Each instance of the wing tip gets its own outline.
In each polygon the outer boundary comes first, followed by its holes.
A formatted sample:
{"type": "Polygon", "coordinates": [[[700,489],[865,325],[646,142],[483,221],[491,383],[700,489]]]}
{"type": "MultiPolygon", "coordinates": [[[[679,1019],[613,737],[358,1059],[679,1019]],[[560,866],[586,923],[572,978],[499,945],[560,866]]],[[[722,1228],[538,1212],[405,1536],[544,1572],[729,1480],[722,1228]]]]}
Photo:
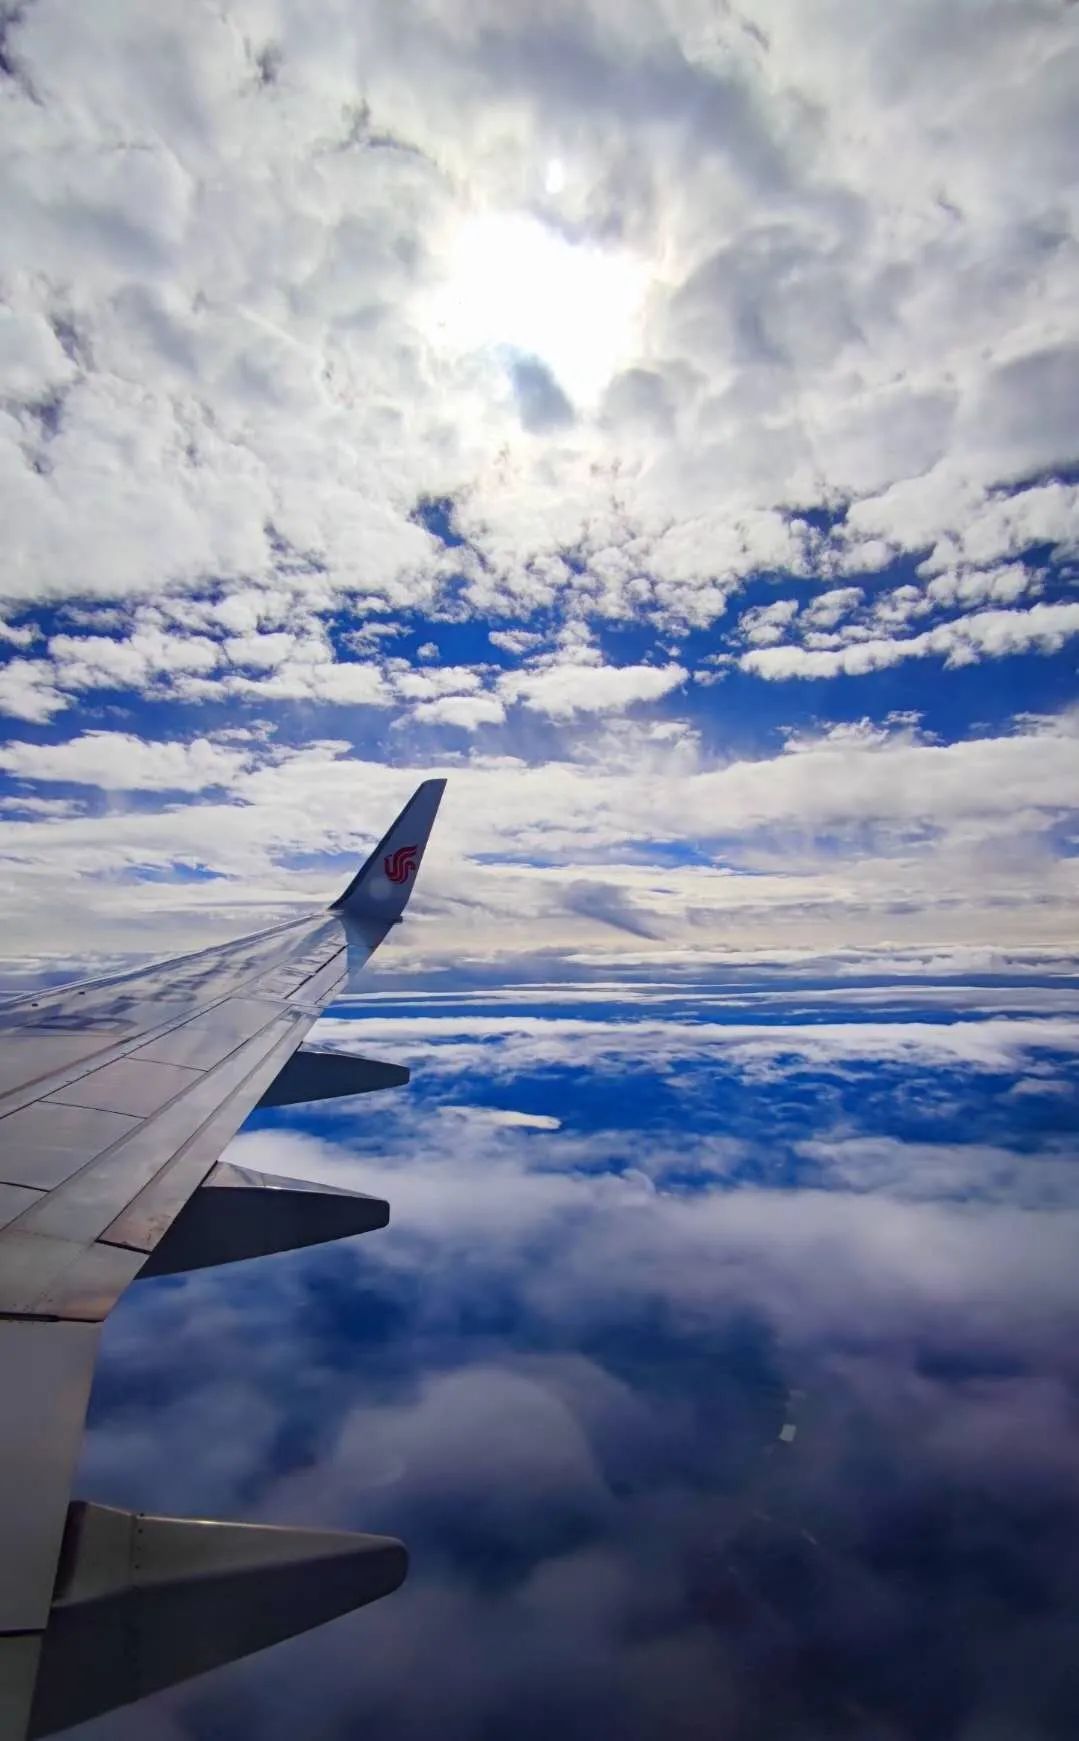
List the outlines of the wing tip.
{"type": "MultiPolygon", "coordinates": [[[[447,781],[446,777],[433,777],[420,782],[383,837],[340,895],[330,904],[328,911],[339,914],[348,910],[363,887],[366,879],[379,858],[385,853],[393,838],[417,805],[426,803],[430,809],[417,849],[421,859],[435,821],[447,781]]],[[[388,923],[396,922],[396,915],[387,914],[388,923]]]]}

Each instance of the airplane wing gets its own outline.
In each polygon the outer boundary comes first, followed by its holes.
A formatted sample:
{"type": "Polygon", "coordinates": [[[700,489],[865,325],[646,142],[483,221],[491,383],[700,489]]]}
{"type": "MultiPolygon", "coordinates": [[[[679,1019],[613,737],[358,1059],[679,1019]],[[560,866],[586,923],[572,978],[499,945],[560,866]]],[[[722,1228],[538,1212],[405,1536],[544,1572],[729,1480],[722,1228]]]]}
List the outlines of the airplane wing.
{"type": "Polygon", "coordinates": [[[324,1007],[345,989],[405,909],[441,799],[444,780],[424,781],[339,900],[329,909],[193,955],[0,1003],[0,1741],[52,1732],[305,1628],[394,1589],[405,1577],[406,1550],[388,1538],[154,1517],[69,1501],[102,1320],[136,1276],[173,1272],[330,1239],[386,1224],[389,1208],[378,1200],[218,1164],[219,1155],[253,1108],[359,1092],[408,1080],[402,1068],[303,1047],[303,1038],[324,1007]]]}

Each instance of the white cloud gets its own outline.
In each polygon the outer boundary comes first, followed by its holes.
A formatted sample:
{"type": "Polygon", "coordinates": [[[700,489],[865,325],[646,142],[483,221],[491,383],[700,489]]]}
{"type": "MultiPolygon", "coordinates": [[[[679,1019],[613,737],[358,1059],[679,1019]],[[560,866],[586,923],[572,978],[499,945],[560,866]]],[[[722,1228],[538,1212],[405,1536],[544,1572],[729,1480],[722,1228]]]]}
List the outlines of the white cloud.
{"type": "Polygon", "coordinates": [[[930,580],[926,588],[926,598],[934,606],[970,606],[990,603],[1004,605],[1014,604],[1022,595],[1038,589],[1038,576],[1020,563],[1011,563],[996,569],[984,570],[970,570],[960,573],[948,571],[930,580]]]}
{"type": "MultiPolygon", "coordinates": [[[[47,645],[48,659],[11,662],[0,671],[0,695],[9,695],[8,712],[40,720],[70,704],[72,693],[109,689],[180,701],[196,702],[239,697],[254,701],[318,701],[330,704],[389,706],[394,698],[381,665],[373,660],[338,659],[323,623],[286,594],[269,601],[254,592],[236,599],[167,601],[139,608],[122,634],[53,634],[47,645]],[[239,619],[250,626],[216,639],[213,631],[233,628],[239,619]],[[259,623],[287,620],[289,626],[265,630],[259,623]]],[[[452,668],[447,673],[411,670],[399,659],[388,666],[400,693],[432,694],[478,686],[481,679],[468,668],[452,668]]]]}
{"type": "Polygon", "coordinates": [[[1055,547],[1062,556],[1079,554],[1079,486],[1054,482],[1009,494],[990,497],[964,518],[957,531],[942,537],[924,566],[930,573],[957,559],[982,566],[1014,556],[1032,545],[1043,544],[1055,547]]]}
{"type": "Polygon", "coordinates": [[[250,756],[207,738],[151,743],[131,733],[92,731],[58,745],[9,742],[0,746],[0,770],[24,780],[93,785],[107,790],[180,791],[194,792],[217,785],[229,786],[250,767],[250,756]]]}
{"type": "Polygon", "coordinates": [[[0,668],[0,714],[37,723],[45,722],[69,706],[69,699],[55,685],[53,668],[47,661],[15,659],[0,668]]]}
{"type": "MultiPolygon", "coordinates": [[[[614,998],[623,1010],[681,1004],[689,995],[698,1011],[773,1013],[777,1019],[801,1021],[836,1003],[863,1013],[876,1008],[921,1008],[948,1013],[1079,1015],[1079,990],[1065,984],[1034,985],[1025,981],[1022,975],[1053,973],[1049,958],[1007,963],[985,957],[975,966],[968,952],[957,951],[944,960],[877,958],[859,952],[847,964],[864,978],[910,976],[910,984],[834,984],[823,988],[800,981],[797,986],[759,988],[760,978],[768,979],[768,961],[727,957],[732,975],[720,991],[702,977],[626,981],[625,977],[551,980],[536,983],[433,990],[411,985],[407,996],[410,1008],[459,1012],[479,1007],[487,1012],[505,1004],[517,1009],[557,1002],[587,1011],[591,1005],[608,1005],[614,998]],[[960,984],[953,976],[964,971],[994,972],[999,983],[988,986],[960,984]],[[939,981],[924,978],[927,970],[946,976],[939,981]],[[748,970],[752,978],[743,982],[742,969],[748,970]]],[[[356,1001],[356,1016],[371,1004],[400,1003],[400,990],[364,991],[356,1001]]],[[[773,959],[770,965],[779,971],[797,966],[792,958],[773,959]]],[[[839,961],[829,963],[833,977],[838,977],[839,961]]]]}
{"type": "Polygon", "coordinates": [[[207,636],[167,633],[155,625],[145,625],[123,639],[104,635],[73,636],[68,634],[53,635],[47,646],[57,683],[67,689],[120,688],[145,689],[156,680],[169,680],[190,674],[202,675],[214,670],[222,659],[221,647],[207,636]]]}
{"type": "Polygon", "coordinates": [[[0,620],[0,641],[19,648],[25,648],[33,644],[39,638],[40,633],[35,624],[31,623],[16,625],[0,620]]]}
{"type": "Polygon", "coordinates": [[[184,680],[178,687],[179,699],[210,700],[234,696],[261,703],[298,701],[319,702],[331,705],[366,705],[382,708],[392,705],[393,694],[385,682],[380,667],[373,662],[337,661],[329,654],[312,658],[301,648],[299,656],[288,655],[267,676],[253,677],[237,674],[207,679],[195,677],[184,680]]]}
{"type": "MultiPolygon", "coordinates": [[[[682,1633],[684,1567],[696,1576],[704,1543],[724,1562],[723,1540],[749,1526],[738,1657],[758,1606],[766,1687],[789,1626],[754,1598],[753,1540],[774,1570],[772,1522],[852,1521],[856,1546],[879,1515],[892,1528],[896,1499],[928,1494],[930,1522],[940,1494],[1004,1495],[1006,1534],[992,1536],[994,1577],[1029,1524],[1028,1494],[1072,1491],[1077,1433],[1067,1384],[1079,1316],[1073,1279],[1077,1216],[1069,1203],[1025,1193],[1023,1163],[991,1145],[891,1144],[857,1128],[818,1148],[826,1189],[769,1189],[752,1173],[777,1155],[701,1130],[681,1099],[668,1116],[599,1131],[537,1131],[437,1101],[453,1081],[452,1058],[441,1081],[421,1080],[409,1096],[336,1117],[336,1141],[271,1126],[240,1138],[232,1156],[242,1164],[367,1190],[393,1200],[392,1227],[368,1242],[280,1259],[251,1279],[225,1270],[131,1295],[110,1326],[111,1395],[92,1423],[85,1462],[91,1491],[152,1509],[233,1516],[245,1495],[249,1516],[395,1530],[426,1547],[413,1568],[406,1629],[390,1604],[374,1606],[359,1672],[348,1628],[317,1632],[302,1671],[267,1660],[227,1701],[260,1736],[346,1730],[360,1707],[392,1710],[393,1726],[428,1735],[448,1708],[459,1733],[499,1729],[500,1713],[521,1707],[522,1688],[569,1687],[604,1733],[622,1733],[629,1685],[635,1733],[711,1732],[731,1676],[693,1602],[682,1633]],[[336,1297],[382,1301],[368,1359],[357,1363],[310,1305],[324,1278],[336,1297]],[[508,1576],[485,1582],[461,1550],[461,1517],[473,1541],[512,1544],[508,1576]],[[937,1185],[964,1172],[991,1185],[986,1202],[943,1202],[937,1185]],[[883,1512],[848,1471],[871,1441],[883,1512]],[[280,1446],[299,1423],[306,1453],[282,1465],[280,1446]],[[793,1462],[775,1438],[783,1422],[798,1423],[793,1462]],[[921,1192],[903,1190],[903,1148],[921,1192]],[[170,1349],[171,1384],[160,1373],[162,1347],[170,1349]]],[[[818,1554],[806,1613],[815,1628],[831,1595],[863,1638],[867,1595],[893,1638],[898,1584],[866,1583],[864,1556],[846,1557],[842,1526],[818,1554]]],[[[605,1098],[616,1113],[622,1086],[646,1098],[680,1045],[647,1029],[605,1098]]],[[[443,1042],[465,1076],[485,1069],[479,1030],[443,1042]]],[[[1025,1667],[1029,1638],[1007,1659],[1008,1612],[990,1643],[992,1669],[1025,1667]]],[[[599,1056],[633,1024],[602,1023],[583,1055],[599,1056]]],[[[534,1094],[545,1057],[522,1044],[519,1062],[534,1094]]],[[[709,1082],[715,1062],[703,1044],[685,1094],[709,1082]]],[[[925,1654],[925,1591],[913,1595],[917,1649],[925,1654]]],[[[922,1036],[921,1069],[956,1060],[922,1036]]],[[[214,1721],[211,1694],[195,1689],[200,1722],[214,1721]]],[[[1040,1153],[1025,1178],[1045,1177],[1053,1157],[1040,1153]]],[[[980,1665],[985,1633],[963,1637],[980,1665]]],[[[964,1534],[957,1569],[971,1571],[964,1534]]]]}
{"type": "Polygon", "coordinates": [[[55,817],[70,817],[80,815],[82,806],[71,799],[49,799],[29,796],[25,797],[10,796],[0,799],[0,811],[6,814],[13,813],[42,818],[55,817]]]}
{"type": "Polygon", "coordinates": [[[744,613],[739,621],[739,629],[742,636],[751,646],[770,646],[782,640],[786,631],[798,613],[798,601],[786,598],[767,605],[756,607],[744,613]]]}
{"type": "MultiPolygon", "coordinates": [[[[408,1229],[394,1251],[364,1252],[364,1261],[425,1272],[430,1287],[443,1287],[480,1240],[492,1270],[517,1273],[529,1314],[570,1334],[619,1302],[619,1314],[644,1291],[697,1324],[730,1305],[762,1312],[795,1359],[823,1336],[842,1349],[881,1352],[881,1344],[925,1335],[934,1344],[944,1322],[979,1346],[984,1335],[1013,1351],[1065,1341],[1060,1314],[1075,1320],[1070,1250],[1078,1218],[1071,1204],[1031,1204],[1018,1212],[1014,1199],[967,1206],[846,1188],[836,1179],[831,1189],[712,1188],[679,1195],[642,1189],[639,1181],[551,1165],[561,1133],[544,1138],[540,1155],[529,1155],[530,1132],[491,1130],[467,1157],[451,1146],[429,1109],[364,1156],[305,1135],[268,1131],[240,1137],[233,1152],[238,1163],[289,1176],[326,1178],[393,1199],[396,1226],[408,1229]]],[[[624,1133],[598,1132],[593,1161],[624,1148],[624,1133]]],[[[465,1045],[461,1068],[478,1067],[465,1045]]],[[[515,1068],[530,1068],[524,1047],[515,1068]]]]}
{"type": "Polygon", "coordinates": [[[950,667],[1032,650],[1055,651],[1079,631],[1079,603],[1038,603],[1025,610],[985,610],[939,625],[907,639],[868,639],[834,650],[806,648],[790,645],[749,651],[740,658],[742,668],[773,681],[798,677],[827,678],[842,674],[855,675],[886,668],[911,658],[942,657],[950,667]]]}
{"type": "Polygon", "coordinates": [[[445,666],[416,670],[394,664],[391,668],[392,682],[400,698],[427,702],[443,696],[468,694],[480,688],[483,680],[482,670],[460,666],[445,666]]]}
{"type": "Polygon", "coordinates": [[[981,566],[1018,556],[1024,528],[1075,539],[1062,494],[1032,498],[1005,523],[991,486],[1073,459],[1077,442],[1073,59],[1079,26],[1066,6],[942,9],[925,0],[866,19],[856,0],[799,8],[761,0],[750,31],[738,17],[648,1],[497,21],[430,0],[408,13],[331,6],[315,27],[296,0],[205,19],[168,0],[147,20],[138,7],[117,6],[104,48],[84,8],[39,0],[8,27],[22,79],[8,81],[0,366],[6,368],[0,454],[5,506],[5,587],[12,597],[157,596],[165,588],[286,578],[295,590],[353,594],[369,606],[425,608],[449,584],[462,607],[515,617],[571,596],[603,614],[707,625],[745,575],[768,569],[831,578],[834,545],[851,574],[879,566],[884,550],[935,547],[945,570],[960,549],[981,566]],[[524,238],[550,282],[494,306],[479,250],[491,233],[524,238]],[[548,416],[498,348],[527,303],[548,416]],[[831,545],[789,510],[862,495],[831,545]],[[418,501],[451,501],[462,545],[446,550],[413,515],[418,501]],[[472,286],[469,332],[447,317],[447,297],[472,286]],[[268,41],[276,73],[261,79],[257,58],[268,41]]]}
{"type": "Polygon", "coordinates": [[[1073,1017],[984,1018],[935,1023],[927,1021],[740,1025],[736,1023],[663,1019],[608,1020],[524,1014],[481,1016],[471,1011],[458,1015],[323,1019],[318,1025],[318,1037],[365,1055],[371,1046],[392,1045],[397,1055],[421,1061],[426,1077],[454,1077],[481,1070],[493,1078],[512,1076],[528,1068],[559,1066],[617,1075],[646,1057],[654,1068],[663,1059],[714,1063],[754,1082],[778,1081],[787,1076],[860,1066],[940,1067],[990,1073],[1020,1070],[1043,1051],[1079,1053],[1079,1022],[1073,1017]]]}
{"type": "Polygon", "coordinates": [[[551,1131],[560,1130],[562,1121],[553,1116],[527,1113],[515,1110],[476,1106],[452,1105],[442,1109],[443,1115],[459,1117],[470,1123],[505,1128],[515,1128],[551,1131]]]}
{"type": "MultiPolygon", "coordinates": [[[[506,753],[442,761],[450,785],[409,923],[391,941],[398,963],[468,958],[508,961],[521,952],[690,964],[719,950],[769,954],[880,951],[1039,950],[1070,937],[1077,863],[1054,856],[1061,814],[1079,807],[1073,716],[1024,722],[1017,731],[948,744],[920,740],[907,721],[801,736],[797,752],[723,761],[690,736],[655,739],[624,715],[589,742],[583,759],[531,765],[506,753]],[[692,862],[672,862],[669,844],[692,838],[692,862]]],[[[226,800],[41,822],[5,820],[0,827],[6,870],[0,908],[31,949],[76,949],[92,933],[101,948],[130,948],[129,927],[158,927],[147,948],[194,947],[330,897],[421,777],[441,771],[437,760],[397,769],[347,755],[341,742],[278,749],[225,742],[254,763],[230,782],[226,800]],[[131,882],[137,867],[201,863],[228,879],[194,896],[179,884],[131,882]],[[293,854],[344,855],[336,869],[294,871],[293,854]],[[56,896],[82,878],[79,907],[70,911],[56,896]]]]}
{"type": "Polygon", "coordinates": [[[30,403],[43,400],[55,393],[70,381],[75,372],[47,320],[37,311],[19,311],[9,305],[0,307],[0,383],[5,397],[30,403]]]}
{"type": "Polygon", "coordinates": [[[636,703],[659,699],[686,681],[688,673],[684,667],[673,663],[663,667],[641,665],[620,667],[574,663],[550,665],[542,670],[508,674],[499,681],[499,692],[507,701],[518,701],[528,708],[556,719],[568,719],[577,714],[622,712],[636,703]]]}
{"type": "Polygon", "coordinates": [[[930,548],[921,570],[928,575],[963,566],[986,567],[1009,560],[1038,544],[1056,547],[1063,557],[1079,552],[1079,485],[1051,482],[998,494],[973,485],[950,468],[942,467],[927,476],[898,482],[877,497],[852,504],[843,533],[851,540],[843,565],[862,567],[869,552],[878,548],[890,558],[895,550],[930,548]]]}
{"type": "Polygon", "coordinates": [[[524,630],[490,630],[487,637],[495,647],[519,656],[536,648],[542,643],[543,638],[540,634],[524,630]]]}
{"type": "MultiPolygon", "coordinates": [[[[1032,1209],[1079,1209],[1079,1183],[1072,1157],[1063,1146],[1049,1145],[1036,1154],[978,1143],[916,1143],[883,1135],[812,1138],[798,1145],[798,1152],[819,1165],[824,1186],[914,1201],[1006,1202],[1032,1209]]],[[[1038,1078],[1029,1078],[1017,1085],[1025,1093],[1054,1088],[1038,1078]]]]}
{"type": "Polygon", "coordinates": [[[442,724],[473,731],[485,725],[499,725],[505,718],[505,705],[494,695],[456,695],[421,703],[412,710],[411,718],[429,724],[442,724]]]}
{"type": "Polygon", "coordinates": [[[828,630],[833,628],[842,618],[858,608],[864,598],[864,589],[857,587],[845,587],[825,590],[814,597],[804,607],[801,614],[802,624],[817,630],[828,630]]]}
{"type": "MultiPolygon", "coordinates": [[[[1079,553],[1079,486],[1039,475],[1076,455],[1077,345],[1074,71],[1079,12],[1064,5],[865,8],[854,0],[758,0],[750,29],[735,11],[656,0],[502,11],[423,0],[415,8],[246,0],[207,18],[172,0],[151,10],[116,0],[105,37],[74,0],[33,0],[6,28],[20,77],[4,81],[5,220],[0,241],[0,462],[7,604],[68,601],[41,657],[12,657],[0,674],[0,707],[37,727],[77,707],[69,744],[8,746],[20,780],[137,778],[148,794],[224,781],[228,800],[110,806],[107,816],[5,810],[5,915],[42,939],[73,876],[109,948],[130,918],[145,939],[221,932],[323,892],[316,854],[354,854],[422,771],[376,765],[415,737],[454,777],[413,924],[393,941],[400,960],[538,952],[690,962],[718,950],[830,951],[1042,948],[1069,934],[1076,869],[1060,850],[1061,816],[1075,803],[1074,744],[1043,720],[950,745],[921,742],[903,725],[811,734],[795,755],[756,755],[753,709],[717,741],[664,718],[692,663],[683,630],[708,630],[700,685],[731,669],[772,679],[1056,651],[1079,626],[1043,551],[1079,553]],[[322,710],[356,708],[354,757],[326,745],[272,752],[214,736],[151,743],[130,695],[266,718],[297,734],[327,732],[322,710]],[[192,859],[222,873],[212,901],[166,879],[192,859]],[[739,625],[738,590],[755,574],[777,589],[739,625]],[[498,651],[524,667],[498,674],[477,662],[478,622],[498,651]],[[497,726],[497,755],[479,758],[463,734],[497,726]],[[491,237],[521,241],[521,258],[491,261],[491,237]]],[[[685,712],[744,695],[738,676],[719,694],[687,690],[685,712]]],[[[31,623],[0,631],[14,653],[36,651],[31,623]]]]}
{"type": "MultiPolygon", "coordinates": [[[[310,661],[310,654],[305,661],[303,645],[291,631],[280,631],[268,633],[247,633],[226,638],[222,644],[222,653],[231,664],[263,670],[275,670],[291,658],[301,663],[310,661]]],[[[316,640],[312,644],[315,662],[321,662],[326,656],[320,643],[316,640]]]]}

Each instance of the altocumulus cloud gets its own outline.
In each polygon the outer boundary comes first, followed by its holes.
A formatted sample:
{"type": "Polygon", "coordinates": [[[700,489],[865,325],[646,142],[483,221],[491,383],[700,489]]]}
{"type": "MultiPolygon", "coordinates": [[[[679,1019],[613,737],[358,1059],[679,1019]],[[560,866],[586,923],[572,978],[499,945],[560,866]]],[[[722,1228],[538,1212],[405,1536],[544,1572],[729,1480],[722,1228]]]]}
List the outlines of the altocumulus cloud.
{"type": "MultiPolygon", "coordinates": [[[[1075,890],[1066,843],[1079,520],[1073,91],[1078,14],[1061,0],[981,12],[924,0],[896,10],[759,0],[746,18],[703,5],[556,5],[534,18],[444,4],[301,7],[292,0],[229,0],[219,9],[34,0],[3,25],[4,236],[0,242],[0,465],[4,494],[0,704],[11,723],[0,761],[10,917],[32,948],[54,943],[55,889],[78,873],[104,949],[131,913],[145,947],[212,940],[254,909],[267,921],[325,895],[416,772],[451,772],[453,804],[424,889],[448,951],[520,952],[522,918],[535,951],[677,951],[1059,945],[1075,890]],[[818,745],[787,772],[784,740],[818,745]],[[191,876],[214,880],[213,901],[191,896],[191,876]],[[866,720],[864,743],[834,736],[866,720]]],[[[427,961],[436,927],[415,927],[416,951],[427,961]]]]}

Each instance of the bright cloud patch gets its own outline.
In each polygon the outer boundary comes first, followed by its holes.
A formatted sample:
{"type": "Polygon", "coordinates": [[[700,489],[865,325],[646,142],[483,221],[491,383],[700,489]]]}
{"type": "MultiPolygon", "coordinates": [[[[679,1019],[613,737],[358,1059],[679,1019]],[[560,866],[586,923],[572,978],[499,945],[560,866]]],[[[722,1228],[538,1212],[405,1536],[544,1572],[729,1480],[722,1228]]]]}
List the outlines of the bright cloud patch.
{"type": "Polygon", "coordinates": [[[938,656],[953,666],[1030,650],[1055,651],[1079,631],[1079,603],[1054,605],[1038,604],[1027,610],[986,610],[907,638],[891,640],[869,639],[828,651],[791,646],[762,648],[744,654],[741,661],[744,668],[765,678],[830,677],[840,674],[858,675],[892,666],[908,659],[938,656]]]}
{"type": "Polygon", "coordinates": [[[514,365],[530,359],[550,374],[552,396],[561,389],[573,404],[590,404],[619,368],[639,353],[645,280],[643,267],[623,250],[572,239],[528,216],[490,212],[463,219],[447,245],[447,282],[434,302],[435,340],[505,359],[512,379],[514,365]]]}
{"type": "Polygon", "coordinates": [[[661,668],[638,666],[618,668],[577,664],[555,665],[535,673],[524,673],[504,681],[504,692],[510,699],[522,701],[526,707],[557,719],[567,719],[576,714],[620,712],[634,703],[657,699],[682,684],[689,673],[675,663],[661,668]]]}
{"type": "Polygon", "coordinates": [[[498,1108],[463,1106],[453,1106],[445,1109],[451,1114],[462,1118],[471,1123],[482,1124],[494,1127],[555,1131],[561,1127],[561,1120],[551,1116],[498,1108]]]}
{"type": "Polygon", "coordinates": [[[201,737],[186,743],[148,743],[129,733],[89,732],[76,739],[54,745],[9,743],[0,747],[0,768],[12,776],[44,782],[64,782],[119,789],[151,791],[179,790],[195,792],[210,787],[232,784],[249,767],[249,757],[244,751],[226,743],[215,743],[201,737]]]}

